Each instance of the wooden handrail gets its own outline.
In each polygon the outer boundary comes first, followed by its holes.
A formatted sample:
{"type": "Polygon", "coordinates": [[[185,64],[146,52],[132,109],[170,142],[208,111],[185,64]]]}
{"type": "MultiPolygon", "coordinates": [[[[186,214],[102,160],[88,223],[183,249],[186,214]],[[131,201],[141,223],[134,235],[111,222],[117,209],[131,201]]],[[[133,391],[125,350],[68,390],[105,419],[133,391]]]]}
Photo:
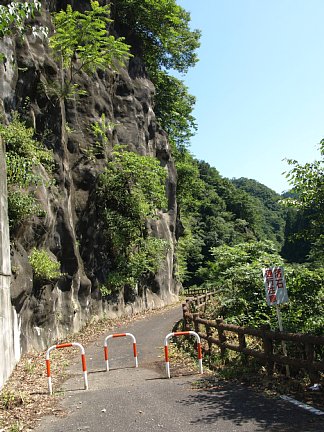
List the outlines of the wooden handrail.
{"type": "Polygon", "coordinates": [[[206,306],[207,302],[214,296],[215,291],[194,297],[188,298],[183,305],[183,317],[186,330],[190,329],[190,322],[201,339],[208,342],[208,352],[210,353],[211,345],[217,345],[221,350],[221,354],[224,355],[226,350],[230,350],[244,354],[258,359],[267,366],[268,373],[272,374],[275,363],[292,366],[298,369],[305,369],[308,373],[313,381],[318,372],[324,371],[324,361],[319,361],[315,359],[314,350],[315,346],[324,347],[324,336],[319,336],[308,334],[275,331],[271,330],[269,326],[263,326],[262,328],[242,327],[232,324],[225,323],[221,318],[216,320],[211,320],[200,317],[198,311],[202,306],[206,306]],[[273,341],[286,341],[296,343],[304,346],[305,358],[297,358],[290,356],[285,356],[274,353],[273,341]],[[251,349],[246,346],[246,335],[259,338],[263,342],[260,346],[262,350],[251,349]],[[238,345],[228,342],[225,331],[237,334],[239,343],[238,345]],[[199,326],[205,327],[205,332],[199,332],[199,326]],[[213,335],[212,329],[217,330],[218,338],[213,335]],[[195,309],[195,313],[191,313],[191,309],[195,309]]]}

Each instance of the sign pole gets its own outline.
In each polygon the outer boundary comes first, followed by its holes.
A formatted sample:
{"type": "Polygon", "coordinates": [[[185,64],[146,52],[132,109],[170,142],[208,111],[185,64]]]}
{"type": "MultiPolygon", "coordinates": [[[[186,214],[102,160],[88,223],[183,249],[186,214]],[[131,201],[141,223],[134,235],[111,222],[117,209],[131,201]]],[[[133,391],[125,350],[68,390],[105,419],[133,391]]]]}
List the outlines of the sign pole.
{"type": "MultiPolygon", "coordinates": [[[[266,295],[266,301],[269,306],[275,306],[276,310],[279,327],[280,332],[283,332],[283,328],[282,319],[280,308],[280,304],[288,302],[288,294],[287,292],[284,274],[284,268],[281,266],[274,266],[272,267],[263,269],[263,273],[266,295]]],[[[282,339],[282,348],[284,356],[288,358],[287,351],[286,342],[282,339]]],[[[286,376],[289,377],[290,375],[289,365],[286,365],[286,376]]]]}
{"type": "MultiPolygon", "coordinates": [[[[276,309],[278,321],[279,327],[280,332],[283,332],[283,328],[282,319],[280,308],[278,304],[276,304],[276,309]]],[[[286,357],[288,356],[287,351],[286,343],[283,339],[282,341],[282,345],[283,353],[286,357]]],[[[289,377],[290,377],[290,372],[289,365],[286,365],[286,376],[289,377]]]]}

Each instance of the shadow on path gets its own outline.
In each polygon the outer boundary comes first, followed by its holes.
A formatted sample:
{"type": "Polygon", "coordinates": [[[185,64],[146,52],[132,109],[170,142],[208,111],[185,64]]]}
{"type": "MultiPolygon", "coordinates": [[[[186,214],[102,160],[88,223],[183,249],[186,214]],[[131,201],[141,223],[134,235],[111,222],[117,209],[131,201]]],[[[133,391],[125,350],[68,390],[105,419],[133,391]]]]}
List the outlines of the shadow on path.
{"type": "Polygon", "coordinates": [[[194,406],[196,410],[199,405],[199,419],[191,421],[191,424],[214,424],[220,417],[224,420],[227,420],[241,428],[245,424],[251,422],[258,425],[257,431],[306,432],[324,432],[324,416],[317,416],[301,409],[297,409],[290,404],[275,398],[269,398],[252,390],[238,384],[232,384],[221,381],[209,381],[202,379],[195,383],[194,387],[196,391],[191,393],[188,397],[182,400],[177,403],[194,406]]]}

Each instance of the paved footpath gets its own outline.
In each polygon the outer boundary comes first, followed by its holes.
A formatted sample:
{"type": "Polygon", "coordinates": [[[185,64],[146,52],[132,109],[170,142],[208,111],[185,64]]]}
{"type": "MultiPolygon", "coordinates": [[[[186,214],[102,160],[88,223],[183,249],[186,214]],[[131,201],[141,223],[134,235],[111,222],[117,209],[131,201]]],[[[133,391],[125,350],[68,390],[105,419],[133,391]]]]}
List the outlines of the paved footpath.
{"type": "Polygon", "coordinates": [[[62,404],[67,413],[65,417],[48,417],[43,419],[36,432],[75,432],[79,431],[102,432],[144,432],[159,431],[178,432],[182,431],[195,432],[324,432],[324,416],[317,416],[278,398],[267,398],[244,387],[219,381],[209,388],[198,388],[197,382],[203,378],[198,373],[185,376],[172,376],[172,360],[171,364],[171,380],[165,377],[163,346],[164,338],[171,331],[173,326],[181,317],[181,308],[177,306],[163,312],[159,312],[142,320],[137,320],[123,328],[117,328],[116,332],[130,332],[136,336],[137,341],[139,368],[135,370],[131,338],[117,338],[108,340],[110,371],[106,373],[103,350],[103,340],[98,340],[86,348],[89,388],[88,392],[83,389],[80,355],[76,357],[76,361],[71,368],[72,378],[65,382],[63,390],[62,404]]]}

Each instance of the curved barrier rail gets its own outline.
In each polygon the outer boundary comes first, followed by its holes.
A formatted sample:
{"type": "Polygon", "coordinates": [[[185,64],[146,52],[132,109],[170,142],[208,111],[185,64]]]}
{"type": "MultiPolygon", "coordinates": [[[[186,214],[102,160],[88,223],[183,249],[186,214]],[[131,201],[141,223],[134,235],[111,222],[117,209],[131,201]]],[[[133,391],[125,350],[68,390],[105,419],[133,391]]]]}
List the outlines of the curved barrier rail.
{"type": "Polygon", "coordinates": [[[105,338],[104,345],[104,353],[106,364],[106,371],[109,371],[108,351],[108,340],[111,338],[127,337],[128,336],[132,338],[133,342],[133,351],[135,362],[135,366],[137,369],[138,365],[137,352],[136,343],[136,339],[134,335],[130,333],[118,333],[109,335],[105,338]]]}
{"type": "Polygon", "coordinates": [[[202,357],[202,353],[200,337],[196,332],[192,331],[182,331],[180,332],[173,332],[168,334],[165,338],[164,343],[165,358],[166,368],[166,372],[169,379],[170,377],[170,366],[169,362],[168,343],[168,339],[175,336],[190,335],[196,336],[195,337],[197,341],[198,360],[199,368],[199,373],[203,374],[202,357]]]}
{"type": "Polygon", "coordinates": [[[83,346],[79,343],[63,343],[65,344],[60,344],[51,346],[47,351],[46,354],[46,365],[48,381],[48,385],[49,393],[52,394],[52,383],[51,379],[50,358],[50,352],[55,349],[59,349],[69,347],[73,347],[75,346],[79,348],[81,352],[81,357],[83,374],[84,376],[84,387],[86,391],[88,388],[88,384],[87,371],[86,364],[85,351],[83,346]]]}

